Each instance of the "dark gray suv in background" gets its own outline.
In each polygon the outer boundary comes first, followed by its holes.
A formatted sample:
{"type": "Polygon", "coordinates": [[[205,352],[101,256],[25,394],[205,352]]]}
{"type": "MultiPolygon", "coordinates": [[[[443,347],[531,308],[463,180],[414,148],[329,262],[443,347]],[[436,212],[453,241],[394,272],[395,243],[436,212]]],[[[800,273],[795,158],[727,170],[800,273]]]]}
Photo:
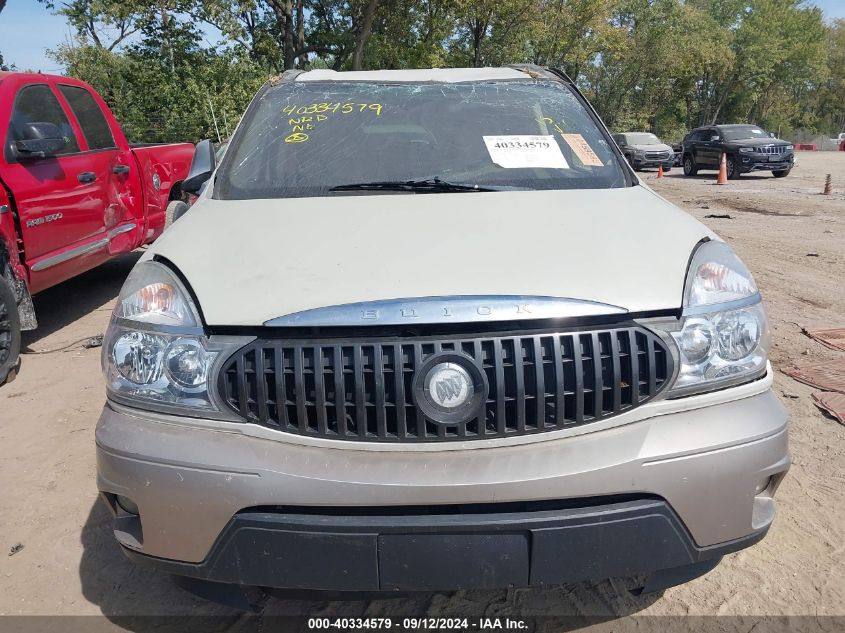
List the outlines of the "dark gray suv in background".
{"type": "Polygon", "coordinates": [[[671,146],[662,142],[655,134],[644,132],[627,132],[613,135],[614,140],[633,169],[637,171],[651,167],[656,168],[662,166],[665,171],[670,171],[674,164],[674,152],[671,146]]]}

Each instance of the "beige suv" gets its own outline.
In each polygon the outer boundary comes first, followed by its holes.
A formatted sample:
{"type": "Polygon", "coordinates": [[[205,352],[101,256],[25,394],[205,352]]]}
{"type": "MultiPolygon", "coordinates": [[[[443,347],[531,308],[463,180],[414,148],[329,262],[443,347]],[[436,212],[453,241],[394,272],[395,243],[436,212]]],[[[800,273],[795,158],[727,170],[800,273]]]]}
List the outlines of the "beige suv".
{"type": "Polygon", "coordinates": [[[200,144],[185,189],[202,193],[192,209],[143,255],[120,293],[102,353],[109,396],[97,428],[98,485],[114,515],[114,535],[132,561],[180,576],[186,587],[226,589],[231,603],[243,586],[339,592],[441,590],[549,584],[612,576],[636,576],[649,592],[705,574],[721,557],[763,539],[775,515],[774,493],[788,468],[787,415],[772,392],[768,328],[759,293],[750,273],[723,240],[640,183],[590,105],[564,73],[535,67],[335,73],[327,70],[287,73],[260,89],[216,169],[209,143],[200,144]]]}

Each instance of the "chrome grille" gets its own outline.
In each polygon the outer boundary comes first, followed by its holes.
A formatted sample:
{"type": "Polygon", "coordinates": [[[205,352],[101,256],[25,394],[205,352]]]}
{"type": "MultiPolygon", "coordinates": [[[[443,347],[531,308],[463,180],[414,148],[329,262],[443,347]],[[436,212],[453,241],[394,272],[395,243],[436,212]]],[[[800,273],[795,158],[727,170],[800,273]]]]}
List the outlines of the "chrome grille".
{"type": "Polygon", "coordinates": [[[760,153],[770,155],[779,155],[787,152],[787,146],[766,146],[757,148],[757,151],[760,153]]]}
{"type": "Polygon", "coordinates": [[[663,151],[653,151],[651,152],[646,152],[645,155],[648,160],[657,160],[668,159],[673,156],[673,152],[663,151]]]}
{"type": "Polygon", "coordinates": [[[223,364],[217,387],[226,404],[245,421],[303,436],[370,442],[427,442],[497,438],[559,430],[599,421],[635,408],[659,393],[673,373],[672,357],[663,341],[644,327],[628,326],[583,331],[426,337],[343,340],[287,340],[259,339],[238,351],[223,364]],[[428,418],[415,403],[414,379],[417,368],[437,354],[459,354],[482,372],[485,385],[485,399],[473,418],[447,425],[428,418]]]}

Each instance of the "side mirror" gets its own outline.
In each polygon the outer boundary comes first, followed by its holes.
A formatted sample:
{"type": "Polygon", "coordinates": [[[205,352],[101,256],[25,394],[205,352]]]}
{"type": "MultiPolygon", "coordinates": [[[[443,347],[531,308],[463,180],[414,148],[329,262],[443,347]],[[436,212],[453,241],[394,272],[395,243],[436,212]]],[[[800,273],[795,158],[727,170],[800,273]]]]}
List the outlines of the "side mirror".
{"type": "Polygon", "coordinates": [[[18,159],[44,159],[53,157],[66,147],[67,142],[58,126],[52,123],[44,122],[31,122],[23,125],[23,139],[15,141],[14,145],[16,153],[18,159]]]}
{"type": "Polygon", "coordinates": [[[187,178],[182,184],[182,190],[190,194],[197,195],[201,192],[203,186],[209,179],[215,167],[215,152],[211,141],[206,139],[199,142],[196,146],[192,161],[187,178]]]}
{"type": "Polygon", "coordinates": [[[710,139],[711,142],[718,142],[720,139],[721,138],[717,135],[713,135],[710,139]]]}

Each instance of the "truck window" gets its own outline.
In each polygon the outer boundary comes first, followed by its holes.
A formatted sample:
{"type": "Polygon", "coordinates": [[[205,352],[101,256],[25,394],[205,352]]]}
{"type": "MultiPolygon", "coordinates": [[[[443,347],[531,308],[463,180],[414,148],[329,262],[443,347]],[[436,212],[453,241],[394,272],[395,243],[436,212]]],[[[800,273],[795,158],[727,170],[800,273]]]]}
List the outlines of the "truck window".
{"type": "Polygon", "coordinates": [[[90,150],[110,149],[117,148],[107,121],[99,106],[91,95],[86,89],[76,86],[60,85],[59,89],[69,104],[81,127],[90,150]]]}
{"type": "Polygon", "coordinates": [[[66,146],[58,154],[66,154],[79,152],[79,146],[71,126],[57,98],[47,84],[35,84],[24,87],[18,92],[10,122],[9,139],[7,146],[18,140],[24,140],[24,126],[28,123],[52,123],[58,126],[66,141],[66,146]]]}
{"type": "Polygon", "coordinates": [[[374,83],[329,81],[288,82],[264,91],[248,111],[221,163],[213,196],[219,199],[287,198],[334,195],[333,187],[372,181],[402,181],[437,178],[450,182],[511,189],[593,189],[625,187],[627,182],[609,137],[605,137],[569,86],[553,81],[514,80],[460,83],[374,83]]]}

